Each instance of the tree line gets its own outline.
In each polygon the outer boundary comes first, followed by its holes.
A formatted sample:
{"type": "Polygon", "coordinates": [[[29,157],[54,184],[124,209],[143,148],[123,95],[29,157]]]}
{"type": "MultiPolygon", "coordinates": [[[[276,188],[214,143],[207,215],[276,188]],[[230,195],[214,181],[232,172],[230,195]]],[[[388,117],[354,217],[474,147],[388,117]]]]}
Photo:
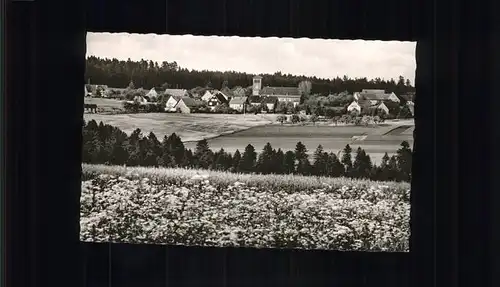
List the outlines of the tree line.
{"type": "MultiPolygon", "coordinates": [[[[116,88],[127,88],[132,81],[138,87],[149,89],[154,87],[159,89],[172,88],[194,89],[199,88],[210,88],[221,89],[225,87],[231,88],[239,86],[244,88],[250,86],[254,75],[235,71],[223,72],[203,70],[199,71],[180,67],[177,63],[164,61],[160,63],[146,60],[137,61],[102,58],[91,56],[86,59],[86,74],[85,79],[87,83],[110,86],[116,88]]],[[[365,89],[384,89],[388,93],[393,92],[398,95],[416,91],[409,80],[401,76],[397,79],[384,80],[379,78],[372,79],[362,78],[353,79],[346,76],[329,79],[293,75],[277,72],[273,74],[263,74],[263,84],[267,86],[300,87],[300,84],[310,82],[310,87],[305,87],[312,94],[320,94],[325,95],[330,93],[335,94],[347,91],[351,93],[365,89]]]]}
{"type": "Polygon", "coordinates": [[[412,152],[407,141],[403,141],[396,155],[390,156],[386,153],[379,166],[373,164],[369,156],[363,149],[359,148],[354,152],[350,146],[346,145],[340,157],[333,153],[324,151],[322,145],[318,146],[311,159],[304,144],[298,141],[294,151],[275,150],[268,142],[259,154],[250,143],[241,153],[238,149],[232,154],[222,149],[212,152],[206,139],[198,141],[194,151],[185,147],[180,137],[174,133],[165,137],[160,141],[152,131],[147,136],[143,136],[140,129],[133,131],[130,136],[116,127],[92,120],[83,124],[83,142],[82,159],[83,163],[135,166],[164,167],[175,167],[205,169],[243,173],[278,174],[293,174],[309,176],[317,176],[361,178],[382,181],[411,181],[411,170],[412,152]]]}

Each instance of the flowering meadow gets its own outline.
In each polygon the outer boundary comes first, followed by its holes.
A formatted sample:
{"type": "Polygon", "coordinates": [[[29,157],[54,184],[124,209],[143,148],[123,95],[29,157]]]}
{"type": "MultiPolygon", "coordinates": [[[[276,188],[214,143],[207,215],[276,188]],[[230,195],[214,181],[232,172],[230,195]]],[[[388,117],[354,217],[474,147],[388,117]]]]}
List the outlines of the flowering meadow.
{"type": "Polygon", "coordinates": [[[142,243],[180,245],[248,247],[263,248],[284,248],[327,249],[351,251],[380,251],[403,252],[409,251],[410,221],[410,187],[409,183],[379,182],[342,178],[312,177],[289,175],[271,175],[239,174],[215,171],[175,168],[155,168],[91,165],[83,164],[82,169],[81,221],[81,241],[142,243]]]}

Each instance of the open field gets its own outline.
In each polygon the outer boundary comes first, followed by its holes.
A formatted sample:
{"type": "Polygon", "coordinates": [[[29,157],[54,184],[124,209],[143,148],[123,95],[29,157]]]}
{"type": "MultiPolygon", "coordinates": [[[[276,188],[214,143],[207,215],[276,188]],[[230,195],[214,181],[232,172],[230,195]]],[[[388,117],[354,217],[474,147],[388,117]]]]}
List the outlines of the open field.
{"type": "Polygon", "coordinates": [[[142,113],[138,114],[119,114],[115,115],[93,114],[84,114],[84,119],[88,121],[93,119],[99,123],[101,121],[106,124],[114,126],[129,134],[139,127],[145,136],[150,132],[154,132],[157,137],[161,139],[166,135],[174,133],[180,136],[183,141],[197,141],[206,138],[216,137],[222,134],[231,133],[257,126],[269,124],[275,121],[276,115],[252,115],[254,114],[240,115],[210,114],[189,114],[167,113],[142,113]]]}
{"type": "Polygon", "coordinates": [[[354,151],[359,147],[363,148],[370,156],[373,163],[379,164],[384,153],[395,154],[400,147],[401,142],[405,140],[413,145],[413,120],[390,121],[375,127],[354,126],[298,125],[282,125],[275,123],[277,115],[271,114],[254,115],[188,114],[146,113],[142,114],[119,114],[115,115],[93,114],[84,114],[85,121],[93,119],[119,128],[129,134],[137,128],[141,129],[145,135],[152,131],[159,139],[174,132],[179,135],[184,142],[186,147],[194,150],[197,141],[204,138],[209,139],[209,145],[214,151],[223,148],[230,153],[238,150],[243,151],[246,145],[252,144],[259,152],[268,141],[276,149],[280,148],[285,151],[294,150],[297,142],[302,141],[311,155],[320,143],[325,151],[338,153],[349,143],[354,151]]]}
{"type": "MultiPolygon", "coordinates": [[[[363,148],[371,157],[373,162],[378,164],[386,151],[390,155],[395,153],[400,147],[401,141],[407,140],[412,147],[413,141],[412,134],[401,134],[406,128],[398,129],[399,134],[385,135],[398,126],[367,127],[345,126],[332,127],[320,126],[285,126],[273,125],[252,128],[247,130],[215,138],[209,140],[210,147],[215,150],[222,148],[229,152],[234,152],[237,148],[242,152],[247,144],[252,144],[259,152],[268,141],[276,149],[280,148],[285,151],[290,150],[294,150],[297,142],[302,142],[306,147],[311,155],[320,143],[325,151],[337,153],[340,151],[348,144],[355,150],[359,147],[363,148]]],[[[189,148],[195,148],[196,144],[195,142],[184,143],[189,148]]]]}
{"type": "Polygon", "coordinates": [[[293,248],[368,251],[408,251],[410,231],[410,187],[409,183],[379,182],[341,178],[327,178],[286,175],[255,175],[199,170],[108,166],[83,164],[82,168],[81,225],[80,237],[82,241],[170,244],[209,246],[234,246],[264,248],[293,248]]]}

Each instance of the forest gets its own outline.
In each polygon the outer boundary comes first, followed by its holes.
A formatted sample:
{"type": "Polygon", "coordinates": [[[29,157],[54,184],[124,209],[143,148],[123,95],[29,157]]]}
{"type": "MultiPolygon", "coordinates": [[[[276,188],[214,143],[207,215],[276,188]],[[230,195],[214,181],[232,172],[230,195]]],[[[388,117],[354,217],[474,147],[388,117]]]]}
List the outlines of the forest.
{"type": "MultiPolygon", "coordinates": [[[[132,81],[136,88],[150,89],[154,87],[159,90],[170,88],[180,88],[189,90],[198,88],[211,88],[218,89],[250,86],[255,75],[236,71],[228,71],[224,72],[203,70],[201,71],[191,70],[180,66],[174,61],[169,62],[165,61],[161,63],[145,60],[137,61],[102,58],[91,56],[86,59],[86,73],[85,80],[87,84],[106,85],[113,88],[127,88],[132,81]]],[[[401,76],[397,79],[386,80],[378,78],[373,79],[361,78],[353,79],[347,76],[337,77],[331,79],[285,74],[278,71],[273,74],[260,74],[263,78],[263,85],[267,86],[298,87],[301,82],[307,81],[311,83],[310,93],[322,95],[335,94],[345,92],[352,93],[365,89],[383,89],[388,93],[394,92],[397,96],[416,91],[409,80],[401,76]]]]}

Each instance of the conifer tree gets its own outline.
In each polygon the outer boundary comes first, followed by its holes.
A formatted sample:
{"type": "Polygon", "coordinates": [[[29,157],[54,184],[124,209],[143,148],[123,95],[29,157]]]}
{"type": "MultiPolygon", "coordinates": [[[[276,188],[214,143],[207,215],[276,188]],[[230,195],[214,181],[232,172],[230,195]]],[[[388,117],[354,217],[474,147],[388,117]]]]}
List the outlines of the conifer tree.
{"type": "Polygon", "coordinates": [[[172,156],[174,157],[176,166],[184,166],[185,158],[184,160],[185,152],[185,147],[181,139],[177,134],[173,133],[168,137],[168,149],[172,156]]]}
{"type": "Polygon", "coordinates": [[[251,172],[255,171],[255,166],[257,155],[255,151],[255,148],[250,144],[248,144],[245,149],[244,153],[241,159],[239,166],[240,171],[243,172],[251,172]]]}
{"type": "Polygon", "coordinates": [[[285,157],[283,151],[280,149],[279,149],[274,153],[273,164],[273,169],[274,173],[279,174],[283,174],[284,172],[284,159],[285,157]]]}
{"type": "Polygon", "coordinates": [[[295,156],[297,163],[296,167],[296,171],[298,174],[305,175],[309,175],[310,171],[311,171],[311,167],[310,163],[308,159],[307,149],[306,149],[305,145],[300,142],[299,141],[296,145],[295,152],[295,156]]]}
{"type": "Polygon", "coordinates": [[[262,152],[259,154],[257,163],[256,167],[256,171],[261,173],[264,174],[268,174],[272,173],[273,167],[273,150],[271,145],[268,141],[264,147],[262,152]]]}
{"type": "Polygon", "coordinates": [[[387,151],[382,158],[380,165],[377,169],[376,167],[377,172],[375,180],[385,181],[387,180],[390,172],[389,169],[389,164],[390,156],[389,158],[387,151]]]}
{"type": "Polygon", "coordinates": [[[392,155],[389,160],[387,176],[387,179],[391,181],[400,181],[398,169],[397,160],[396,156],[392,155]]]}
{"type": "Polygon", "coordinates": [[[322,145],[318,145],[318,146],[314,154],[314,163],[313,165],[314,175],[319,176],[325,176],[327,172],[327,168],[328,154],[324,152],[322,145]]]}
{"type": "Polygon", "coordinates": [[[327,167],[327,175],[333,177],[340,177],[340,176],[344,175],[345,170],[344,169],[344,165],[341,163],[336,154],[331,152],[328,156],[327,167]]]}
{"type": "Polygon", "coordinates": [[[214,158],[212,166],[212,169],[221,171],[224,170],[225,160],[225,152],[223,148],[220,149],[220,150],[214,153],[214,158]]]}
{"type": "Polygon", "coordinates": [[[142,138],[141,129],[137,129],[132,132],[128,139],[128,149],[127,149],[129,156],[127,163],[128,166],[137,166],[141,164],[142,162],[140,145],[140,141],[142,138]]]}
{"type": "Polygon", "coordinates": [[[196,161],[196,165],[198,168],[207,169],[212,165],[213,159],[213,154],[209,148],[208,141],[205,139],[198,141],[196,145],[196,149],[194,155],[196,161]]]}
{"type": "Polygon", "coordinates": [[[344,149],[343,148],[343,153],[341,162],[344,166],[344,174],[348,177],[351,173],[353,163],[352,162],[352,156],[351,154],[352,150],[348,143],[344,149]]]}
{"type": "Polygon", "coordinates": [[[114,129],[116,130],[113,132],[113,136],[114,142],[113,140],[111,155],[110,154],[112,164],[117,165],[123,165],[127,163],[128,158],[128,154],[126,145],[127,135],[123,132],[118,129],[114,129]]]}
{"type": "Polygon", "coordinates": [[[232,171],[235,172],[240,172],[240,168],[239,167],[241,160],[241,152],[240,154],[239,150],[236,150],[233,156],[232,161],[232,171]]]}
{"type": "Polygon", "coordinates": [[[287,174],[292,174],[296,172],[295,167],[295,163],[296,159],[295,154],[293,151],[287,151],[284,156],[283,167],[284,173],[287,174]]]}
{"type": "Polygon", "coordinates": [[[411,179],[412,157],[412,152],[407,141],[403,141],[401,144],[401,148],[397,151],[397,157],[396,155],[398,169],[400,173],[401,177],[401,180],[408,181],[412,180],[411,179]]]}

